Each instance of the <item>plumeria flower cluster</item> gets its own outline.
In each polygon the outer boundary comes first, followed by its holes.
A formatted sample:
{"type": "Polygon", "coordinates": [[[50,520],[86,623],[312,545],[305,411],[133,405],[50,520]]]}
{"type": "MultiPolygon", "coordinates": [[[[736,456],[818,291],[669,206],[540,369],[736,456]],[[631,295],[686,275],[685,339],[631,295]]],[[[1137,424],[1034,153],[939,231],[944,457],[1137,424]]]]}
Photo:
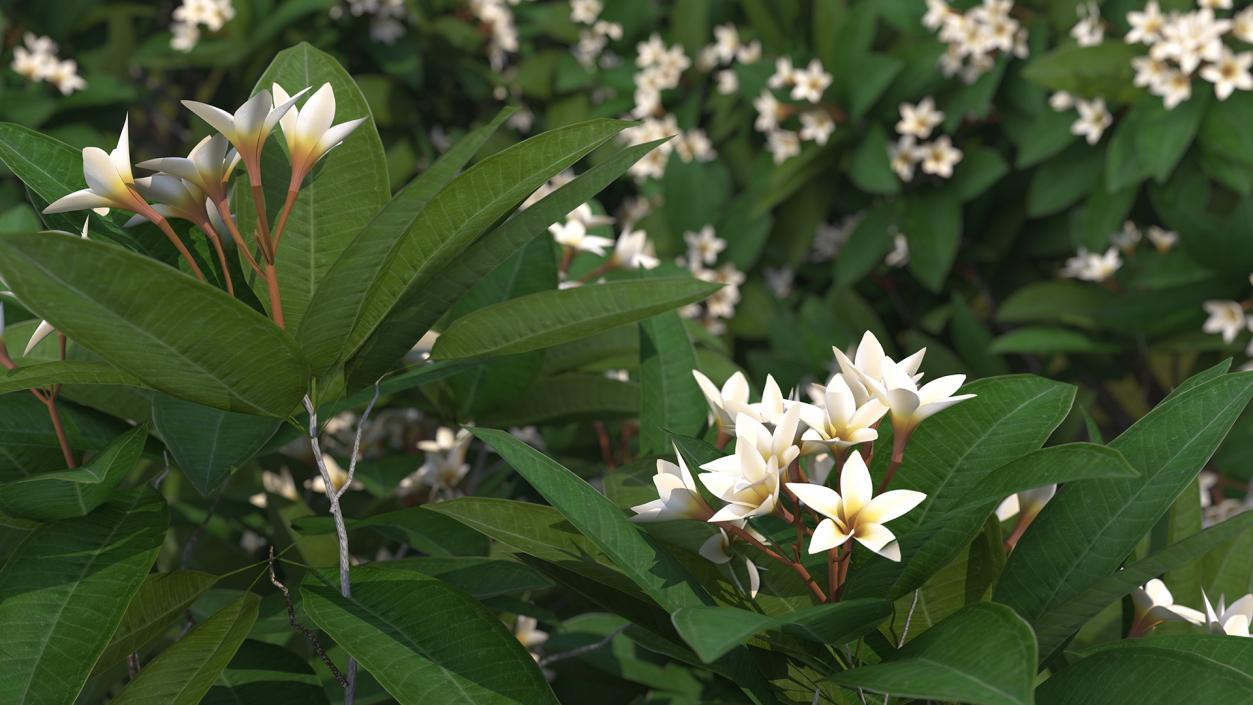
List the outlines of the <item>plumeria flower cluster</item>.
{"type": "Polygon", "coordinates": [[[173,49],[187,53],[197,45],[201,37],[201,27],[208,32],[219,32],[235,15],[235,9],[231,0],[184,0],[174,9],[170,29],[172,35],[170,44],[173,49]]]}
{"type": "Polygon", "coordinates": [[[1126,43],[1145,45],[1148,53],[1131,59],[1135,74],[1134,83],[1161,97],[1166,108],[1171,109],[1190,98],[1193,90],[1193,78],[1198,77],[1211,84],[1218,100],[1226,100],[1237,90],[1253,90],[1253,51],[1248,51],[1248,45],[1253,43],[1253,7],[1248,7],[1229,17],[1219,17],[1215,10],[1231,10],[1232,2],[1201,2],[1198,8],[1188,12],[1172,11],[1164,14],[1157,0],[1150,0],[1142,10],[1128,13],[1127,19],[1130,29],[1123,39],[1126,43]],[[1236,42],[1235,47],[1226,42],[1226,37],[1236,42]]]}
{"type": "Polygon", "coordinates": [[[1152,630],[1161,623],[1169,621],[1180,621],[1205,628],[1208,633],[1247,638],[1253,637],[1250,631],[1250,624],[1253,619],[1253,594],[1246,594],[1228,607],[1223,596],[1219,597],[1217,605],[1212,604],[1208,596],[1202,591],[1204,612],[1175,603],[1172,593],[1160,579],[1154,579],[1133,591],[1134,617],[1128,636],[1138,637],[1152,630]]]}
{"type": "Polygon", "coordinates": [[[1122,229],[1112,235],[1109,241],[1127,255],[1133,255],[1141,242],[1147,240],[1157,252],[1162,253],[1170,251],[1178,242],[1178,233],[1153,224],[1143,231],[1134,221],[1126,220],[1122,229]]]}
{"type": "Polygon", "coordinates": [[[372,40],[391,45],[407,33],[406,21],[408,14],[404,0],[347,0],[330,7],[329,14],[332,19],[338,20],[348,15],[354,17],[369,16],[369,34],[372,40]]]}
{"type": "Polygon", "coordinates": [[[734,24],[728,23],[714,28],[714,42],[704,47],[698,57],[698,68],[704,71],[716,71],[715,77],[717,90],[720,94],[729,95],[739,92],[739,77],[734,67],[738,64],[749,65],[756,63],[762,56],[762,47],[758,40],[746,41],[740,36],[739,30],[734,24]]]}
{"type": "Polygon", "coordinates": [[[725,320],[732,318],[741,297],[740,290],[747,277],[730,262],[717,263],[727,246],[726,240],[718,237],[713,225],[705,225],[698,231],[684,233],[684,239],[688,247],[687,256],[679,258],[678,263],[686,266],[695,277],[707,281],[719,283],[723,286],[704,301],[683,307],[679,312],[683,317],[700,321],[705,328],[715,334],[722,334],[725,330],[725,320]]]}
{"type": "MultiPolygon", "coordinates": [[[[734,373],[720,388],[697,370],[693,374],[707,401],[719,448],[734,440],[734,452],[699,466],[703,472],[694,477],[676,447],[677,463],[659,460],[654,482],[659,498],[632,508],[637,522],[689,519],[715,524],[719,529],[700,550],[702,555],[718,564],[730,561],[730,547],[741,542],[798,573],[820,602],[838,600],[856,543],[891,561],[901,561],[901,546],[887,524],[922,504],[927,495],[913,490],[888,488],[915,428],[930,416],[974,396],[956,393],[965,376],[943,377],[919,386],[924,349],[898,361],[887,356],[876,337],[867,332],[850,356],[835,348],[834,352],[840,372],[810,390],[811,403],[785,395],[772,376],[767,378],[759,401],[751,402],[748,382],[742,373],[734,373]],[[867,463],[882,422],[890,421],[894,436],[891,463],[876,490],[867,463]],[[770,515],[796,526],[797,545],[779,546],[753,528],[752,523],[770,515]],[[798,559],[801,548],[812,554],[827,554],[829,571],[825,590],[798,559]]],[[[756,592],[757,568],[747,559],[751,595],[756,592]]]]}
{"type": "Polygon", "coordinates": [[[508,60],[508,56],[517,52],[519,48],[517,28],[514,19],[512,7],[518,5],[521,0],[470,0],[469,7],[473,15],[484,27],[489,34],[488,49],[489,61],[493,69],[498,71],[504,68],[508,60]]]}
{"type": "MultiPolygon", "coordinates": [[[[623,36],[623,29],[620,24],[604,20],[600,17],[603,7],[601,0],[570,0],[570,17],[575,24],[582,25],[578,42],[574,48],[574,55],[583,66],[591,68],[600,60],[610,42],[619,41],[623,36]]],[[[616,62],[616,57],[607,55],[603,57],[607,64],[611,65],[616,62]]]]}
{"type": "Polygon", "coordinates": [[[768,149],[777,165],[799,154],[803,140],[825,145],[837,127],[831,107],[823,104],[823,97],[834,78],[827,73],[818,59],[813,59],[803,68],[795,67],[790,57],[782,57],[776,60],[775,71],[767,81],[767,86],[753,102],[757,115],[754,128],[766,135],[768,149]],[[792,115],[796,118],[796,127],[787,126],[792,115]],[[780,101],[779,92],[787,97],[780,101]]]}
{"type": "Polygon", "coordinates": [[[1026,29],[1012,15],[1014,4],[1011,0],[986,0],[961,13],[943,0],[926,0],[927,10],[923,18],[924,26],[936,32],[938,37],[946,46],[946,52],[940,57],[940,66],[945,76],[960,76],[965,83],[973,83],[993,68],[998,57],[1004,55],[1026,58],[1029,54],[1026,29]]]}
{"type": "Polygon", "coordinates": [[[684,163],[712,161],[718,155],[705,132],[699,128],[684,130],[679,128],[676,117],[672,114],[666,114],[660,117],[645,117],[637,124],[622,131],[619,138],[623,143],[636,144],[664,139],[668,139],[631,166],[628,172],[638,181],[663,178],[671,155],[676,154],[684,163]]]}
{"type": "Polygon", "coordinates": [[[312,93],[300,109],[294,105],[310,89],[306,88],[291,96],[278,84],[259,92],[232,113],[204,103],[184,100],[182,104],[217,131],[199,142],[186,157],[168,157],[149,160],[134,165],[153,172],[150,176],[136,177],[131,166],[128,117],[115,147],[110,153],[93,146],[82,150],[84,178],[88,187],[57,199],[43,210],[47,214],[91,209],[103,214],[114,208],[134,213],[128,227],[147,221],[157,226],[181,256],[192,273],[203,282],[204,274],[179,234],[169,225],[170,218],[190,222],[207,238],[215,252],[228,293],[234,291],[223,240],[228,237],[236,244],[236,253],[269,285],[271,318],[282,328],[284,319],[277,283],[276,251],[292,209],[307,176],[316,164],[364,121],[363,117],[335,124],[336,103],[332,87],[328,82],[312,93]],[[267,220],[260,157],[272,133],[281,127],[291,167],[286,199],[272,228],[267,220]],[[253,238],[245,239],[231,210],[229,181],[239,164],[244,168],[258,221],[253,238]],[[252,256],[254,242],[261,259],[252,256]]]}
{"type": "Polygon", "coordinates": [[[613,270],[645,270],[655,268],[659,263],[652,244],[644,230],[636,228],[632,223],[624,224],[620,235],[615,239],[591,233],[593,229],[604,229],[616,223],[613,217],[594,213],[590,205],[584,203],[567,215],[564,221],[549,225],[549,231],[564,253],[559,274],[565,277],[575,256],[579,253],[588,253],[606,258],[600,265],[575,281],[562,281],[563,286],[575,286],[590,282],[613,270]]]}
{"type": "Polygon", "coordinates": [[[1079,248],[1076,255],[1067,259],[1060,273],[1063,278],[1071,278],[1098,283],[1110,280],[1122,266],[1123,262],[1119,247],[1111,246],[1103,253],[1096,253],[1090,252],[1084,247],[1079,248]]]}
{"type": "Polygon", "coordinates": [[[910,182],[914,177],[916,168],[920,166],[924,173],[946,179],[951,178],[954,168],[963,158],[963,151],[953,146],[949,136],[942,135],[929,142],[919,142],[931,137],[932,133],[944,120],[946,114],[936,109],[932,97],[927,97],[916,104],[902,103],[899,108],[901,118],[895,125],[898,136],[897,142],[889,146],[889,158],[892,169],[903,182],[910,182]]]}
{"type": "Polygon", "coordinates": [[[439,427],[433,439],[418,442],[418,448],[426,454],[421,467],[398,484],[396,491],[402,497],[416,493],[419,489],[427,489],[430,500],[452,499],[460,495],[459,485],[470,470],[466,455],[473,437],[467,429],[456,430],[446,427],[439,427]]]}
{"type": "Polygon", "coordinates": [[[664,112],[662,93],[678,87],[683,74],[691,65],[691,61],[681,46],[677,44],[667,47],[658,33],[653,35],[646,41],[638,44],[635,64],[639,70],[634,75],[634,107],[632,117],[640,118],[661,116],[664,112]]]}
{"type": "Polygon", "coordinates": [[[53,85],[64,96],[86,88],[87,82],[79,75],[76,61],[70,59],[60,60],[57,55],[58,45],[48,37],[25,33],[22,45],[15,47],[11,68],[18,74],[35,83],[47,82],[53,85]]]}

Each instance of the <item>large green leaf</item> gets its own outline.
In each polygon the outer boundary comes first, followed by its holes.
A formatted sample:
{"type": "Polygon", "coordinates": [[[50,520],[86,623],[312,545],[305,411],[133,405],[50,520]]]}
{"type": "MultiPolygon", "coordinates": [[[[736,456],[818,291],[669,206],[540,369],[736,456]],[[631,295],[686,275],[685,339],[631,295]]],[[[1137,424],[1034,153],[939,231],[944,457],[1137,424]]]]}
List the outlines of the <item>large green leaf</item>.
{"type": "Polygon", "coordinates": [[[112,702],[116,705],[195,705],[201,701],[238,650],[257,618],[260,598],[248,591],[199,624],[143,668],[112,702]]]}
{"type": "Polygon", "coordinates": [[[1044,682],[1036,692],[1038,705],[1105,705],[1109,703],[1133,702],[1139,705],[1175,705],[1179,703],[1244,703],[1253,693],[1253,678],[1248,667],[1253,660],[1253,641],[1222,635],[1186,637],[1158,637],[1120,643],[1111,648],[1103,649],[1067,667],[1044,682]]]}
{"type": "Polygon", "coordinates": [[[45,521],[52,521],[84,516],[105,502],[114,489],[136,465],[143,451],[147,435],[147,428],[137,427],[122,436],[83,467],[70,470],[35,474],[25,479],[0,486],[0,509],[9,515],[45,521]]]}
{"type": "MultiPolygon", "coordinates": [[[[368,103],[350,74],[331,56],[304,42],[279,52],[257,83],[254,93],[278,83],[291,95],[308,86],[314,92],[324,83],[330,83],[336,100],[336,124],[361,117],[367,118],[342,144],[329,152],[306,181],[299,194],[282,235],[276,259],[286,325],[293,331],[298,330],[315,292],[329,270],[364,225],[382,208],[391,194],[385,154],[368,103]]],[[[271,210],[278,207],[286,196],[290,166],[284,158],[277,173],[266,173],[267,205],[271,210]]],[[[285,142],[278,139],[270,148],[277,157],[285,142]]]]}
{"type": "Polygon", "coordinates": [[[547,232],[546,228],[594,196],[622,174],[633,164],[664,140],[660,140],[626,148],[605,159],[534,204],[515,214],[503,224],[490,231],[444,267],[435,278],[411,290],[402,303],[394,308],[383,325],[363,346],[349,365],[349,381],[353,386],[367,384],[383,372],[438,320],[475,284],[517,251],[547,232]]]}
{"type": "Polygon", "coordinates": [[[905,205],[903,229],[908,240],[909,252],[908,267],[915,278],[933,291],[940,291],[948,275],[960,245],[962,226],[962,212],[960,200],[956,194],[945,191],[925,193],[908,198],[905,205]]]}
{"type": "Polygon", "coordinates": [[[640,367],[641,395],[640,426],[640,454],[670,454],[668,433],[691,437],[698,435],[706,420],[706,413],[702,394],[692,375],[698,364],[693,346],[683,322],[676,312],[668,312],[640,322],[640,367]]]}
{"type": "Polygon", "coordinates": [[[771,616],[751,611],[727,607],[684,607],[674,612],[672,619],[678,632],[706,663],[715,661],[736,646],[742,644],[763,631],[776,630],[814,642],[837,646],[872,630],[890,615],[890,604],[885,600],[868,598],[814,606],[786,614],[771,616]]]}
{"type": "Polygon", "coordinates": [[[136,377],[106,363],[73,360],[39,363],[0,372],[0,394],[29,389],[47,387],[59,384],[90,385],[121,385],[143,387],[143,383],[136,377]]]}
{"type": "Polygon", "coordinates": [[[438,359],[452,359],[517,353],[544,348],[570,341],[704,299],[718,289],[720,285],[688,277],[628,280],[536,293],[483,308],[455,321],[438,339],[431,355],[438,359]]]}
{"type": "Polygon", "coordinates": [[[219,410],[157,393],[152,397],[152,422],[181,472],[187,477],[201,494],[207,496],[217,491],[235,469],[258,453],[275,434],[281,422],[275,419],[219,410]]]}
{"type": "Polygon", "coordinates": [[[1105,478],[1131,478],[1138,474],[1118,450],[1092,443],[1072,443],[1041,449],[1030,453],[995,470],[966,495],[963,505],[985,505],[1002,499],[1016,493],[1053,484],[1105,478]]]}
{"type": "MultiPolygon", "coordinates": [[[[31,394],[23,392],[0,395],[0,481],[32,477],[42,470],[59,470],[66,466],[47,408],[31,394]]],[[[59,414],[71,447],[78,450],[99,450],[106,447],[129,428],[123,423],[63,401],[58,404],[59,414]]]]}
{"type": "Polygon", "coordinates": [[[561,374],[540,379],[527,390],[508,403],[481,415],[479,421],[486,425],[505,427],[569,421],[590,418],[600,419],[637,416],[640,411],[640,388],[637,384],[592,374],[561,374]]]}
{"type": "Polygon", "coordinates": [[[457,703],[507,704],[557,703],[556,699],[532,658],[501,621],[468,596],[434,578],[412,571],[377,564],[352,568],[352,597],[342,597],[338,589],[310,577],[301,588],[304,607],[315,623],[345,649],[402,705],[457,703]]]}
{"type": "MultiPolygon", "coordinates": [[[[409,222],[392,223],[392,227],[365,227],[327,274],[312,306],[319,314],[300,330],[301,343],[319,371],[357,351],[415,288],[426,285],[471,243],[553,175],[570,166],[624,128],[627,123],[610,120],[594,120],[543,133],[481,161],[448,184],[409,222]]],[[[417,331],[410,343],[425,331],[417,331]]]]}
{"type": "Polygon", "coordinates": [[[863,666],[835,674],[831,679],[841,685],[907,697],[958,701],[975,705],[1028,705],[1034,702],[1032,690],[1036,666],[1036,643],[1030,628],[1013,610],[995,603],[975,603],[964,608],[931,628],[881,663],[863,666]]]}
{"type": "Polygon", "coordinates": [[[473,427],[472,432],[481,440],[489,445],[542,495],[581,533],[615,562],[620,569],[651,597],[668,610],[711,603],[709,596],[682,568],[675,558],[658,545],[656,541],[629,521],[620,509],[586,482],[553,460],[504,431],[473,427]]]}
{"type": "Polygon", "coordinates": [[[1070,410],[1075,388],[1027,374],[981,379],[962,388],[978,396],[926,420],[914,433],[891,487],[921,491],[929,496],[924,503],[889,526],[899,538],[904,562],[897,564],[866,554],[868,561],[850,573],[846,596],[881,596],[886,592],[892,600],[915,589],[962,550],[978,532],[992,506],[965,506],[965,496],[994,470],[1040,447],[1070,410]]]}
{"type": "Polygon", "coordinates": [[[995,598],[1014,608],[1032,623],[1113,573],[1202,468],[1253,395],[1253,373],[1237,373],[1222,376],[1165,401],[1108,445],[1121,452],[1139,473],[1139,477],[1092,480],[1063,486],[1032,524],[1011,555],[997,587],[995,598]]]}
{"type": "Polygon", "coordinates": [[[201,705],[326,705],[329,701],[321,683],[305,659],[280,646],[256,640],[245,640],[217,681],[201,701],[201,705]]]}
{"type": "MultiPolygon", "coordinates": [[[[347,519],[347,527],[349,531],[366,528],[371,528],[390,538],[408,543],[429,556],[476,556],[486,553],[488,545],[484,537],[468,528],[432,510],[446,503],[434,503],[374,514],[361,519],[347,519]]],[[[294,528],[302,534],[309,536],[331,534],[335,529],[332,518],[325,515],[300,517],[293,521],[294,528]]]]}
{"type": "Polygon", "coordinates": [[[226,410],[286,417],[304,394],[309,370],[291,338],[260,314],[224,293],[155,261],[116,246],[59,233],[0,234],[0,271],[14,292],[61,331],[120,369],[171,395],[226,410]]]}
{"type": "Polygon", "coordinates": [[[94,673],[99,673],[125,660],[130,653],[137,651],[151,640],[165,631],[185,614],[188,608],[211,586],[218,580],[217,576],[197,571],[181,570],[170,572],[153,573],[147,576],[135,594],[110,642],[95,664],[94,673]]]}
{"type": "Polygon", "coordinates": [[[33,530],[0,570],[0,631],[5,635],[0,645],[0,702],[36,705],[67,705],[73,702],[122,619],[127,606],[154,562],[165,535],[168,519],[165,503],[148,488],[132,492],[102,506],[86,516],[43,526],[33,530]]]}
{"type": "Polygon", "coordinates": [[[529,592],[552,587],[552,582],[529,566],[518,561],[472,556],[442,556],[413,558],[386,562],[387,567],[416,571],[435,578],[480,600],[502,595],[529,592]]]}

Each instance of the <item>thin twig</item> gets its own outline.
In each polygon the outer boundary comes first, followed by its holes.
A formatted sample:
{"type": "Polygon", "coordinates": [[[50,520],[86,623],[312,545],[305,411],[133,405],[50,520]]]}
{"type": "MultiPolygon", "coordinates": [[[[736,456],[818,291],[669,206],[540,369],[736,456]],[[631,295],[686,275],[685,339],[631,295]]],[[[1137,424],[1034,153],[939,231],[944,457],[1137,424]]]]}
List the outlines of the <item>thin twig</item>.
{"type": "Polygon", "coordinates": [[[543,667],[553,663],[573,658],[597,651],[607,645],[616,637],[625,631],[629,623],[622,625],[605,636],[604,638],[597,642],[585,645],[563,652],[544,657],[538,663],[539,667],[543,667]]]}
{"type": "Polygon", "coordinates": [[[270,582],[282,592],[291,627],[305,636],[319,657],[329,670],[336,681],[344,688],[348,688],[348,681],[327,655],[315,633],[297,621],[288,588],[277,578],[274,567],[275,555],[273,545],[269,547],[268,569],[270,582]]]}
{"type": "MultiPolygon", "coordinates": [[[[909,632],[912,620],[919,598],[920,590],[915,590],[909,611],[907,613],[906,620],[897,644],[897,649],[902,648],[909,632]]],[[[883,705],[887,705],[891,694],[885,693],[884,696],[883,705]]]]}
{"type": "Polygon", "coordinates": [[[161,485],[170,472],[171,470],[171,465],[168,452],[163,450],[164,468],[152,481],[151,485],[155,490],[159,490],[161,485]]]}

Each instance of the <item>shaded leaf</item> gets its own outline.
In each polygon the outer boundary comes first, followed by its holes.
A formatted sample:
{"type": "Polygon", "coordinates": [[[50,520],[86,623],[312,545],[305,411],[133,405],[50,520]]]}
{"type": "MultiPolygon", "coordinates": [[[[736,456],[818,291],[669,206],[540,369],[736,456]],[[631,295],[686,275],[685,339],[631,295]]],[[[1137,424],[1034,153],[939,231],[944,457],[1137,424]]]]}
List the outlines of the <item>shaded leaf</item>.
{"type": "Polygon", "coordinates": [[[774,616],[728,607],[685,607],[673,612],[672,619],[678,632],[706,663],[715,661],[736,646],[742,644],[763,631],[776,630],[811,641],[836,646],[851,640],[873,629],[890,615],[890,605],[885,600],[869,598],[814,606],[785,614],[774,616]]]}
{"type": "Polygon", "coordinates": [[[0,486],[0,509],[9,515],[45,521],[52,521],[84,516],[106,501],[116,486],[134,469],[142,454],[147,436],[147,428],[139,427],[126,433],[84,466],[70,470],[35,474],[25,479],[0,486]]]}

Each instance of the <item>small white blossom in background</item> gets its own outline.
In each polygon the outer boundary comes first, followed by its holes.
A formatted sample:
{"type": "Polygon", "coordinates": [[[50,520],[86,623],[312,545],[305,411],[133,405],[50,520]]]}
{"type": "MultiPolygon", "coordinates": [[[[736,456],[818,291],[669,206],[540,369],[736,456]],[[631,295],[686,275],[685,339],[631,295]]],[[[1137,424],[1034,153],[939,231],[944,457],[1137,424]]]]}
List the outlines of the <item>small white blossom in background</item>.
{"type": "Polygon", "coordinates": [[[470,9],[475,18],[487,28],[489,33],[488,52],[489,61],[493,69],[499,71],[505,67],[509,55],[517,52],[519,48],[517,31],[511,6],[518,4],[518,0],[469,0],[470,9]]]}
{"type": "Polygon", "coordinates": [[[1178,233],[1173,231],[1167,230],[1159,226],[1154,225],[1149,227],[1146,232],[1146,237],[1159,252],[1166,252],[1173,248],[1178,241],[1178,233]]]}
{"type": "Polygon", "coordinates": [[[634,230],[627,228],[620,234],[611,255],[614,266],[628,270],[647,270],[655,268],[660,264],[652,244],[648,239],[647,234],[644,230],[634,230]]]}
{"type": "Polygon", "coordinates": [[[725,240],[718,238],[712,225],[706,225],[696,232],[688,232],[684,234],[684,239],[687,244],[690,261],[697,262],[703,265],[712,265],[716,262],[720,253],[725,249],[727,244],[725,240]]]}
{"type": "Polygon", "coordinates": [[[901,135],[910,135],[919,139],[926,139],[930,137],[932,130],[943,122],[945,114],[935,108],[934,98],[928,96],[916,104],[902,103],[899,107],[900,119],[896,124],[896,131],[901,135]]]}
{"type": "Polygon", "coordinates": [[[1098,98],[1093,100],[1075,100],[1075,107],[1079,114],[1078,119],[1072,124],[1071,132],[1076,135],[1084,137],[1089,145],[1094,145],[1100,140],[1104,132],[1112,123],[1112,116],[1106,106],[1104,99],[1098,98]]]}
{"type": "Polygon", "coordinates": [[[846,216],[838,224],[822,223],[817,228],[810,246],[809,261],[819,263],[832,260],[838,253],[851,236],[853,231],[864,217],[864,213],[857,213],[846,216]]]}
{"type": "Polygon", "coordinates": [[[638,125],[627,128],[620,133],[620,140],[628,144],[636,144],[671,138],[659,145],[630,167],[628,171],[637,181],[663,178],[671,154],[677,154],[683,162],[706,162],[716,158],[716,152],[703,130],[697,129],[686,131],[680,129],[674,114],[667,114],[660,118],[644,117],[638,125]]]}
{"type": "Polygon", "coordinates": [[[964,82],[973,83],[993,67],[998,56],[1010,55],[1020,58],[1028,57],[1027,31],[1011,14],[1015,4],[1010,0],[986,0],[961,13],[944,0],[926,0],[927,10],[923,18],[923,26],[937,32],[938,37],[948,47],[940,59],[941,69],[946,76],[960,75],[964,82]]]}
{"type": "Polygon", "coordinates": [[[1163,13],[1158,0],[1150,0],[1141,11],[1130,11],[1126,17],[1130,29],[1124,36],[1125,43],[1146,46],[1148,53],[1131,59],[1135,74],[1134,83],[1161,97],[1166,108],[1171,109],[1192,98],[1194,78],[1209,82],[1218,100],[1226,100],[1237,91],[1253,91],[1253,54],[1247,45],[1253,38],[1253,8],[1246,8],[1231,17],[1219,17],[1215,11],[1231,11],[1231,2],[1201,0],[1193,11],[1163,13]],[[1225,42],[1226,36],[1243,43],[1232,47],[1225,42]]]}
{"type": "Polygon", "coordinates": [[[1069,35],[1076,40],[1077,45],[1085,47],[1098,45],[1104,41],[1104,24],[1101,17],[1099,7],[1096,2],[1090,2],[1076,6],[1076,11],[1080,20],[1073,26],[1069,35]]]}
{"type": "Polygon", "coordinates": [[[1111,247],[1103,254],[1089,252],[1086,248],[1081,247],[1075,256],[1068,259],[1061,272],[1061,276],[1085,281],[1102,282],[1112,277],[1122,267],[1122,260],[1119,250],[1115,247],[1111,247]]]}
{"type": "Polygon", "coordinates": [[[1185,621],[1195,625],[1205,624],[1205,617],[1198,611],[1175,603],[1172,593],[1160,579],[1152,579],[1142,586],[1134,590],[1131,595],[1135,611],[1135,619],[1141,630],[1152,627],[1164,621],[1185,621]]]}
{"type": "Polygon", "coordinates": [[[1250,632],[1250,627],[1253,622],[1253,594],[1247,594],[1234,602],[1229,606],[1225,605],[1223,596],[1219,597],[1216,609],[1211,603],[1208,597],[1203,590],[1203,597],[1205,609],[1205,625],[1210,633],[1247,638],[1253,636],[1250,632]]]}
{"type": "MultiPolygon", "coordinates": [[[[329,453],[322,453],[322,460],[331,482],[332,490],[337,492],[348,483],[348,473],[329,453]]],[[[318,473],[304,483],[305,487],[318,494],[328,494],[326,484],[322,476],[318,473]]],[[[364,485],[354,477],[347,489],[356,490],[364,489],[364,485]]]]}
{"type": "Polygon", "coordinates": [[[895,126],[898,136],[896,142],[888,145],[889,164],[900,180],[907,183],[912,181],[919,165],[924,173],[942,178],[951,178],[954,168],[963,159],[963,151],[953,146],[950,136],[942,135],[929,142],[919,144],[917,140],[929,138],[935,128],[943,122],[945,114],[935,108],[934,98],[927,96],[915,104],[901,103],[899,107],[900,119],[895,126]]]}
{"type": "Polygon", "coordinates": [[[23,37],[23,45],[15,48],[11,68],[18,74],[35,83],[48,82],[65,96],[86,88],[86,82],[78,73],[77,63],[73,60],[60,60],[57,55],[58,47],[50,38],[27,33],[23,37]]]}
{"type": "Polygon", "coordinates": [[[1203,333],[1220,335],[1225,344],[1231,344],[1239,334],[1249,327],[1250,322],[1246,314],[1244,305],[1240,302],[1227,300],[1211,300],[1204,302],[1202,306],[1208,316],[1202,327],[1203,333]]]}
{"type": "Polygon", "coordinates": [[[910,255],[907,237],[904,233],[896,232],[893,237],[893,248],[885,257],[884,263],[888,266],[894,268],[902,267],[908,264],[910,255]]]}
{"type": "Polygon", "coordinates": [[[429,488],[431,500],[456,497],[459,493],[458,486],[470,469],[466,455],[473,437],[467,429],[455,430],[441,426],[436,432],[434,439],[419,442],[417,447],[425,453],[424,465],[397,484],[396,493],[401,496],[410,495],[420,488],[429,488]]]}
{"type": "Polygon", "coordinates": [[[236,14],[231,0],[182,0],[181,4],[172,12],[171,34],[171,47],[178,51],[185,52],[190,51],[200,40],[202,27],[209,32],[219,32],[236,14]]]}
{"type": "Polygon", "coordinates": [[[794,277],[795,273],[792,269],[784,267],[774,268],[766,267],[763,272],[767,285],[775,297],[779,299],[785,299],[789,297],[793,291],[794,277]]]}
{"type": "Polygon", "coordinates": [[[547,641],[549,637],[548,633],[538,628],[538,623],[535,618],[524,615],[517,615],[513,631],[515,637],[527,650],[535,661],[539,662],[541,648],[547,641]]]}

